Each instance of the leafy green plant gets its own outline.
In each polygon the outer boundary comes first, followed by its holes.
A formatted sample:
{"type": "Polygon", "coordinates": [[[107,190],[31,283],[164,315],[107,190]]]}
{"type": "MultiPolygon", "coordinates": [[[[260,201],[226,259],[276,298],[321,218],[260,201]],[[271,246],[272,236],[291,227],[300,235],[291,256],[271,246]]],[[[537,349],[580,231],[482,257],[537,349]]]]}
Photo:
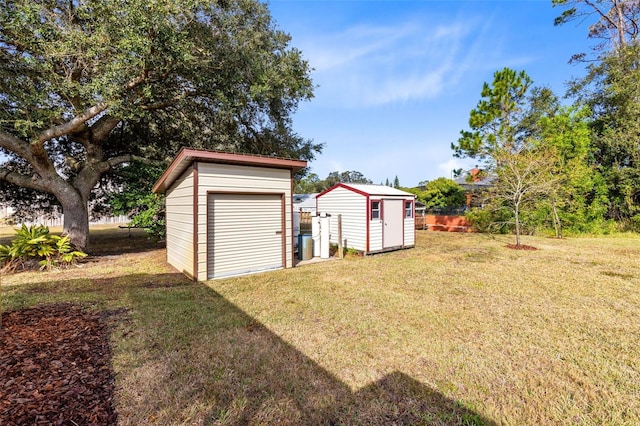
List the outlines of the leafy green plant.
{"type": "Polygon", "coordinates": [[[362,252],[358,250],[353,248],[348,247],[344,249],[344,251],[345,255],[356,256],[361,256],[362,254],[362,252]]]}
{"type": "Polygon", "coordinates": [[[75,250],[71,244],[68,236],[59,236],[50,233],[49,228],[43,225],[33,226],[28,227],[23,224],[21,228],[16,231],[16,237],[12,240],[11,245],[0,245],[0,262],[4,264],[4,269],[8,271],[14,271],[17,269],[23,268],[31,261],[36,261],[41,269],[46,269],[50,270],[59,266],[68,266],[72,264],[79,258],[88,256],[82,251],[75,250]]]}
{"type": "Polygon", "coordinates": [[[50,270],[54,267],[61,266],[68,266],[74,263],[79,258],[88,256],[84,252],[73,249],[68,236],[49,235],[49,243],[56,243],[53,245],[42,246],[39,253],[45,257],[39,263],[42,269],[46,269],[50,270]]]}
{"type": "Polygon", "coordinates": [[[11,260],[10,247],[11,246],[5,245],[0,245],[0,264],[8,261],[11,260]]]}

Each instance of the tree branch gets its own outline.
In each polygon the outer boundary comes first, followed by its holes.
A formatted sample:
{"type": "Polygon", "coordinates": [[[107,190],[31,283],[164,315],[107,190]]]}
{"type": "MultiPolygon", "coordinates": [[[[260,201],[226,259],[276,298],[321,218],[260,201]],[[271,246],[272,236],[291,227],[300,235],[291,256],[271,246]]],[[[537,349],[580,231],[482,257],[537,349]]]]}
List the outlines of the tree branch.
{"type": "Polygon", "coordinates": [[[93,141],[97,141],[100,143],[105,140],[113,129],[121,122],[121,118],[117,118],[107,114],[99,119],[92,127],[93,141]]]}
{"type": "Polygon", "coordinates": [[[73,132],[78,129],[88,120],[92,119],[102,112],[106,110],[108,106],[106,102],[101,102],[89,108],[88,108],[82,113],[64,124],[52,127],[40,133],[35,140],[32,141],[32,145],[41,145],[47,141],[73,132]]]}
{"type": "Polygon", "coordinates": [[[18,186],[44,192],[51,192],[47,186],[48,185],[41,184],[32,176],[25,175],[5,168],[0,168],[0,181],[4,181],[18,186]]]}
{"type": "Polygon", "coordinates": [[[81,194],[88,194],[98,182],[102,174],[122,164],[134,161],[138,161],[147,163],[152,162],[147,159],[133,155],[122,155],[106,160],[93,163],[85,163],[84,167],[79,172],[77,176],[73,179],[72,186],[78,189],[81,194]]]}
{"type": "Polygon", "coordinates": [[[143,83],[146,79],[146,72],[140,76],[135,78],[130,81],[124,86],[125,90],[129,91],[135,88],[143,83]]]}
{"type": "Polygon", "coordinates": [[[134,155],[128,154],[127,155],[123,155],[112,158],[101,163],[109,167],[104,171],[114,168],[118,165],[135,161],[146,163],[152,163],[152,161],[148,159],[134,155]]]}
{"type": "MultiPolygon", "coordinates": [[[[601,20],[606,22],[611,28],[616,28],[618,35],[618,39],[620,46],[624,46],[626,44],[625,42],[623,28],[623,22],[621,21],[617,24],[609,15],[609,14],[604,12],[593,2],[589,0],[584,0],[585,4],[591,7],[601,18],[601,20]]],[[[613,0],[612,4],[613,4],[612,10],[615,9],[618,13],[620,6],[616,0],[613,0]]]]}
{"type": "Polygon", "coordinates": [[[23,141],[17,138],[10,134],[0,131],[0,147],[12,152],[24,158],[28,157],[28,145],[23,141]]]}

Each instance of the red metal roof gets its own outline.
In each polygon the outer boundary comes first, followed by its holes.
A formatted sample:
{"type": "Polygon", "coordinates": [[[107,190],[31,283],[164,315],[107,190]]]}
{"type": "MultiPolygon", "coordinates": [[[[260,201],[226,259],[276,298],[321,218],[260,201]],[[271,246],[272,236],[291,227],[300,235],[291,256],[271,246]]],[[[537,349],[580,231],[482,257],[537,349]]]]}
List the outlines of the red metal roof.
{"type": "Polygon", "coordinates": [[[363,184],[339,183],[327,189],[319,194],[316,198],[320,197],[329,192],[337,188],[341,187],[365,196],[369,195],[380,196],[392,196],[415,197],[415,195],[395,188],[383,185],[363,184]]]}

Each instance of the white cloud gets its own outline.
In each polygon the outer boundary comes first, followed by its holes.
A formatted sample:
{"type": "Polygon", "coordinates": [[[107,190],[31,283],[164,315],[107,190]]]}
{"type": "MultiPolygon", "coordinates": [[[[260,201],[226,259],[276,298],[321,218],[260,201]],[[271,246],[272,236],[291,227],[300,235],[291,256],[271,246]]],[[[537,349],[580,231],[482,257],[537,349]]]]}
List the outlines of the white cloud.
{"type": "Polygon", "coordinates": [[[314,36],[312,41],[307,41],[308,45],[303,48],[306,56],[310,58],[311,65],[319,72],[325,72],[350,66],[389,50],[395,43],[411,36],[414,30],[410,26],[390,27],[380,27],[359,25],[336,34],[325,36],[314,36]]]}
{"type": "Polygon", "coordinates": [[[456,83],[487,56],[483,51],[486,47],[483,35],[488,24],[479,25],[472,21],[460,21],[445,25],[430,26],[428,22],[417,22],[414,18],[403,23],[384,26],[357,26],[329,35],[314,35],[302,42],[302,49],[314,69],[314,82],[320,86],[316,91],[316,102],[333,107],[358,107],[377,106],[391,103],[434,98],[456,83]]]}

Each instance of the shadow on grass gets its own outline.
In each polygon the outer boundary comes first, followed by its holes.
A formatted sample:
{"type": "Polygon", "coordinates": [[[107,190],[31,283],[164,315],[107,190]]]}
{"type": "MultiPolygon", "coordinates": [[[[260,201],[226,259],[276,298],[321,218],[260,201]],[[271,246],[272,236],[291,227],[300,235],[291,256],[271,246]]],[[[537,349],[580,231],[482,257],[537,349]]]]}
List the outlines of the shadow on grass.
{"type": "MultiPolygon", "coordinates": [[[[90,256],[108,256],[132,253],[141,253],[165,247],[165,242],[155,240],[148,235],[144,230],[135,228],[131,229],[121,228],[115,225],[107,228],[94,228],[90,230],[90,243],[87,251],[90,256]]],[[[10,230],[4,230],[0,237],[0,244],[9,245],[16,236],[16,229],[11,226],[10,230]]],[[[60,234],[60,230],[51,232],[55,234],[60,234]]]]}
{"type": "Polygon", "coordinates": [[[130,310],[129,318],[123,318],[112,337],[117,383],[116,407],[120,425],[163,424],[397,424],[495,425],[492,421],[398,370],[354,392],[344,382],[207,286],[191,282],[181,274],[134,275],[96,280],[67,280],[52,286],[48,283],[35,284],[12,290],[7,298],[18,297],[17,292],[43,298],[43,293],[28,290],[49,288],[48,298],[121,306],[130,310]]]}
{"type": "Polygon", "coordinates": [[[92,256],[109,256],[132,253],[141,253],[165,247],[165,242],[154,240],[142,229],[134,229],[107,228],[92,230],[90,234],[90,243],[88,253],[92,256]]]}

